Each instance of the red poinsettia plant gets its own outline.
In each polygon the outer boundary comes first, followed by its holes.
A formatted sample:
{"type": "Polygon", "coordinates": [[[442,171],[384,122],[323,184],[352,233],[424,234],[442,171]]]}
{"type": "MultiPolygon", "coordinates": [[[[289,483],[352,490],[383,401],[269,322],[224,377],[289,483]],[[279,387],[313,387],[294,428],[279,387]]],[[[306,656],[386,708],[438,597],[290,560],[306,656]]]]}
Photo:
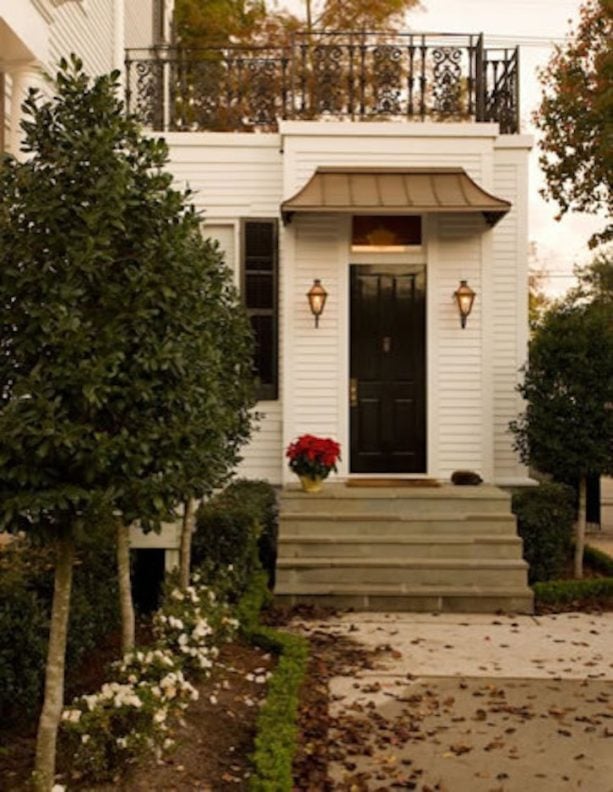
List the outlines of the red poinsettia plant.
{"type": "Polygon", "coordinates": [[[286,455],[289,460],[289,468],[299,476],[325,479],[332,470],[336,472],[336,464],[340,459],[340,444],[329,438],[322,438],[307,434],[301,436],[287,447],[286,455]]]}

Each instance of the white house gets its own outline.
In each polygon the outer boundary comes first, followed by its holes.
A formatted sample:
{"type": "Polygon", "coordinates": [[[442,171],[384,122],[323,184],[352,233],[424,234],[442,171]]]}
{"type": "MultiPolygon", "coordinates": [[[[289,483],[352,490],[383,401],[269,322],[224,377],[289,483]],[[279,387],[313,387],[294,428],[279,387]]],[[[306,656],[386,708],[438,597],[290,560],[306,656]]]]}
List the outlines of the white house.
{"type": "Polygon", "coordinates": [[[276,595],[286,600],[390,610],[531,610],[532,601],[508,495],[497,487],[530,483],[513,450],[507,424],[522,408],[514,388],[527,351],[527,163],[531,140],[520,133],[518,118],[518,55],[516,50],[489,51],[479,36],[359,33],[298,34],[285,47],[127,53],[127,103],[150,126],[164,131],[177,184],[190,186],[204,215],[204,232],[220,241],[251,317],[257,343],[255,366],[260,381],[259,429],[245,452],[240,474],[283,485],[276,595]],[[298,492],[283,452],[300,433],[334,437],[344,450],[337,477],[316,497],[298,492]],[[477,471],[487,484],[480,487],[453,487],[446,483],[457,469],[477,471]],[[307,294],[326,292],[324,311],[315,318],[307,294]],[[471,313],[460,320],[458,295],[475,296],[471,313]]]}
{"type": "Polygon", "coordinates": [[[152,47],[161,45],[169,40],[171,17],[174,0],[0,0],[0,148],[19,156],[21,105],[30,87],[38,87],[45,90],[46,84],[43,73],[54,74],[60,59],[75,53],[83,60],[86,71],[92,75],[105,74],[116,68],[123,74],[126,47],[152,47]]]}
{"type": "Polygon", "coordinates": [[[455,469],[472,469],[496,485],[526,484],[527,474],[512,448],[508,425],[521,408],[514,387],[527,352],[527,163],[531,139],[518,131],[516,51],[488,52],[479,36],[388,36],[348,34],[300,39],[284,51],[219,51],[218,56],[128,54],[129,103],[147,122],[164,128],[171,151],[171,168],[179,184],[188,184],[205,216],[205,232],[221,242],[250,312],[259,345],[256,366],[261,382],[260,427],[246,453],[241,473],[285,485],[293,478],[284,461],[284,448],[298,435],[305,432],[337,438],[343,447],[339,478],[372,474],[426,476],[446,480],[455,469]],[[473,310],[462,328],[454,294],[464,280],[475,293],[473,310]],[[306,295],[317,279],[328,294],[324,310],[316,327],[306,295]]]}
{"type": "Polygon", "coordinates": [[[5,140],[16,151],[18,99],[38,62],[47,65],[74,48],[94,73],[123,63],[127,105],[153,133],[163,133],[170,147],[170,166],[178,186],[188,185],[204,215],[203,233],[220,240],[250,315],[257,343],[254,367],[259,379],[259,427],[245,453],[240,473],[284,486],[278,592],[291,600],[328,597],[359,606],[490,609],[532,606],[507,495],[494,487],[530,483],[512,448],[507,424],[521,410],[515,386],[527,352],[527,164],[531,141],[519,129],[517,50],[488,50],[481,35],[336,33],[297,34],[283,46],[213,48],[197,53],[167,47],[170,4],[160,0],[30,0],[24,13],[7,0],[0,0],[2,56],[5,140]],[[342,462],[327,494],[307,501],[293,490],[283,451],[300,433],[335,437],[342,445],[342,462]],[[485,487],[454,488],[445,483],[458,468],[479,472],[485,487]],[[315,285],[327,294],[323,313],[315,318],[307,295],[315,285]],[[462,290],[474,296],[471,314],[460,318],[458,297],[462,290]],[[440,485],[431,489],[400,490],[412,479],[440,485]]]}

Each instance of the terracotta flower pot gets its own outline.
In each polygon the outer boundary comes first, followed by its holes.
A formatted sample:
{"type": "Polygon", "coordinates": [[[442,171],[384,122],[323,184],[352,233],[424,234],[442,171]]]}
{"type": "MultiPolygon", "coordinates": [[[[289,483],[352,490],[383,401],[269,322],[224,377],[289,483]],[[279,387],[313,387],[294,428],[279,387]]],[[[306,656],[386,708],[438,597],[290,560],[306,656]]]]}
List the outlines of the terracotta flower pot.
{"type": "Polygon", "coordinates": [[[315,493],[321,491],[323,484],[323,479],[320,477],[314,477],[314,478],[304,475],[300,475],[299,477],[303,491],[310,493],[315,493]]]}

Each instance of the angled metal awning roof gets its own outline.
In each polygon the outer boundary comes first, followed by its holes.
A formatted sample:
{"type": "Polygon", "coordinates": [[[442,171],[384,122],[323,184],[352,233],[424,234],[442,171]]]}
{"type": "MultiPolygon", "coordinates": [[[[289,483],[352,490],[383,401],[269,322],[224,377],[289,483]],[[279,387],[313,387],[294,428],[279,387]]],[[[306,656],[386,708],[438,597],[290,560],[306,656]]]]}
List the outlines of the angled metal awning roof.
{"type": "Polygon", "coordinates": [[[292,215],[297,212],[325,212],[347,214],[369,214],[460,213],[481,212],[491,227],[511,208],[510,202],[491,195],[481,187],[461,168],[438,167],[390,168],[344,166],[340,167],[319,167],[304,187],[292,197],[280,204],[284,223],[290,222],[292,215]]]}

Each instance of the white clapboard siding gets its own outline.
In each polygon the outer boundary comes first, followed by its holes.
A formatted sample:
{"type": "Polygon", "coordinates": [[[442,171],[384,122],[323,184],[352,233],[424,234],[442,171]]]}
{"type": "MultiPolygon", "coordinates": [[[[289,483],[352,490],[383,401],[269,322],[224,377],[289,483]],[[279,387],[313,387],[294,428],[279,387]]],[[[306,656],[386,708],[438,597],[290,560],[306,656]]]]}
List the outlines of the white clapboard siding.
{"type": "Polygon", "coordinates": [[[170,133],[165,136],[170,146],[171,156],[169,167],[175,178],[176,186],[182,188],[189,187],[194,193],[192,200],[196,206],[204,211],[206,218],[278,217],[282,195],[282,159],[279,135],[269,135],[209,133],[170,133]]]}
{"type": "MultiPolygon", "coordinates": [[[[203,212],[205,232],[218,238],[238,274],[240,219],[279,216],[279,204],[302,187],[318,166],[350,164],[371,166],[461,166],[487,190],[514,203],[512,212],[491,231],[480,215],[442,214],[425,219],[425,241],[421,253],[427,272],[428,473],[445,478],[458,468],[473,468],[493,480],[518,479],[525,475],[513,452],[506,427],[519,408],[514,386],[525,349],[522,302],[525,298],[525,181],[522,175],[529,140],[499,139],[491,125],[398,125],[363,125],[283,122],[280,134],[175,133],[167,135],[177,187],[194,189],[194,202],[203,212]],[[453,293],[464,278],[478,294],[466,328],[461,329],[453,293]]],[[[296,213],[288,227],[280,226],[280,401],[259,403],[260,424],[245,452],[239,473],[251,477],[264,477],[275,483],[290,481],[282,451],[287,443],[304,432],[333,436],[342,442],[344,455],[339,474],[348,473],[348,374],[350,225],[346,216],[296,213]],[[305,296],[315,277],[321,279],[330,295],[317,330],[305,296]]]]}
{"type": "Polygon", "coordinates": [[[522,408],[522,401],[515,389],[520,377],[518,370],[525,361],[525,349],[522,355],[520,340],[522,335],[519,323],[526,319],[528,293],[525,261],[527,254],[527,241],[521,239],[521,214],[526,211],[520,183],[521,176],[520,163],[512,160],[498,163],[494,170],[494,191],[513,203],[511,211],[498,223],[493,232],[493,289],[494,309],[492,318],[494,413],[494,460],[496,480],[503,481],[516,479],[526,475],[525,469],[519,462],[518,457],[512,446],[512,437],[508,429],[509,422],[516,417],[522,408]],[[526,304],[519,304],[520,299],[526,304]],[[521,260],[523,255],[524,267],[521,260]]]}
{"type": "MultiPolygon", "coordinates": [[[[249,478],[263,478],[274,484],[279,484],[281,480],[282,448],[281,423],[281,403],[277,401],[258,402],[254,412],[254,421],[252,438],[242,451],[243,461],[238,467],[237,475],[249,478]]],[[[204,222],[203,227],[203,236],[216,240],[224,254],[225,262],[234,273],[235,281],[239,282],[240,266],[237,247],[237,223],[212,223],[204,222]]]]}
{"type": "Polygon", "coordinates": [[[250,443],[242,451],[243,460],[237,470],[237,475],[252,479],[266,479],[272,484],[280,484],[282,476],[283,455],[282,448],[282,409],[280,401],[259,402],[256,408],[258,418],[254,424],[254,429],[250,443]]]}
{"type": "Polygon", "coordinates": [[[483,470],[483,427],[482,423],[483,369],[481,320],[482,316],[480,300],[476,299],[465,329],[461,329],[457,309],[453,294],[458,287],[460,279],[466,279],[477,294],[481,294],[481,272],[483,221],[480,216],[443,214],[438,220],[438,257],[432,264],[432,286],[436,291],[430,305],[435,309],[437,343],[428,350],[429,365],[435,366],[438,383],[434,422],[437,427],[438,445],[438,475],[448,477],[454,470],[464,468],[483,470]]]}
{"type": "Polygon", "coordinates": [[[95,75],[109,72],[114,68],[113,5],[109,0],[86,0],[81,3],[72,2],[54,5],[50,28],[50,37],[49,56],[46,66],[53,74],[61,57],[67,58],[73,51],[83,60],[85,71],[95,75]]]}
{"type": "Polygon", "coordinates": [[[346,330],[339,325],[339,299],[344,290],[342,274],[339,270],[338,251],[340,228],[338,218],[333,215],[294,216],[294,260],[292,304],[287,306],[288,318],[291,323],[290,340],[291,348],[292,424],[286,428],[289,439],[304,433],[338,437],[341,419],[338,400],[338,383],[342,368],[339,352],[339,333],[346,330]],[[306,296],[315,278],[321,279],[328,293],[325,311],[316,330],[306,296]]]}

